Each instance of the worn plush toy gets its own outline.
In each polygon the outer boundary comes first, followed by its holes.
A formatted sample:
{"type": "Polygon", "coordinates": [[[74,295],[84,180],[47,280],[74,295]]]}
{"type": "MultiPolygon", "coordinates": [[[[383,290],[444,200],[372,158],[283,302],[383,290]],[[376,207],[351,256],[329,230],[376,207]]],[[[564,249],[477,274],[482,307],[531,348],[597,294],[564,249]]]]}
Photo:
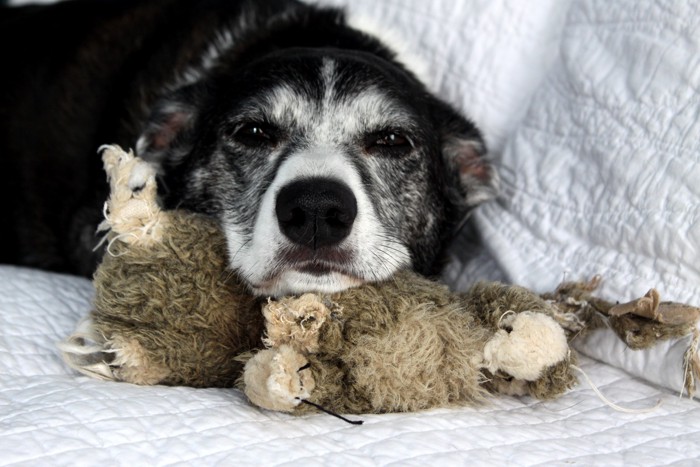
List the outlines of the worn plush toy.
{"type": "Polygon", "coordinates": [[[214,386],[231,387],[240,375],[242,364],[234,357],[260,345],[263,326],[259,300],[249,294],[240,280],[227,267],[225,238],[215,222],[206,217],[180,210],[163,211],[157,206],[155,172],[150,165],[115,146],[102,147],[104,165],[111,187],[111,195],[105,207],[105,220],[99,228],[106,231],[107,252],[94,277],[95,292],[94,309],[61,346],[66,363],[92,377],[149,385],[158,384],[209,387],[214,386]]]}
{"type": "Polygon", "coordinates": [[[444,287],[409,273],[401,273],[391,281],[362,287],[331,296],[313,294],[269,302],[265,308],[267,349],[257,352],[245,366],[243,387],[251,402],[268,409],[299,413],[305,412],[315,405],[338,413],[357,413],[407,411],[476,402],[489,393],[527,394],[544,400],[560,395],[575,383],[575,355],[568,345],[568,341],[598,327],[609,326],[633,349],[648,348],[665,339],[691,335],[695,336],[682,363],[686,372],[686,390],[692,395],[700,369],[698,355],[700,309],[672,302],[660,302],[654,288],[642,298],[623,304],[614,304],[591,296],[600,279],[585,283],[564,283],[552,294],[540,298],[523,288],[492,283],[478,284],[465,294],[453,294],[444,287]]]}
{"type": "Polygon", "coordinates": [[[310,294],[268,303],[264,310],[267,329],[265,342],[268,348],[257,353],[245,366],[244,391],[254,404],[270,409],[285,411],[306,411],[310,407],[299,402],[305,400],[339,413],[412,411],[444,406],[470,404],[481,400],[490,392],[531,395],[540,398],[550,398],[561,394],[575,383],[572,365],[574,356],[568,345],[566,329],[576,330],[581,328],[574,315],[565,316],[553,305],[522,288],[497,284],[481,284],[462,295],[453,294],[445,287],[405,271],[383,283],[368,285],[333,295],[310,294]]]}
{"type": "Polygon", "coordinates": [[[67,363],[90,376],[135,383],[204,386],[233,386],[247,360],[240,382],[250,400],[261,407],[297,413],[307,411],[314,404],[342,413],[410,411],[482,401],[489,393],[524,394],[546,399],[562,394],[576,382],[574,371],[575,353],[568,347],[570,338],[604,321],[629,323],[618,325],[622,337],[631,343],[631,335],[690,332],[700,315],[696,308],[661,303],[653,295],[624,305],[615,305],[590,297],[595,283],[562,285],[555,294],[542,298],[521,287],[481,283],[463,295],[450,292],[446,287],[408,272],[400,272],[388,281],[366,285],[335,294],[310,294],[267,301],[249,295],[241,281],[227,268],[224,236],[213,222],[205,217],[178,211],[161,212],[155,201],[155,176],[149,165],[111,145],[102,154],[113,192],[106,206],[107,254],[95,277],[95,310],[62,345],[67,363]],[[662,321],[686,313],[675,325],[662,321]]]}

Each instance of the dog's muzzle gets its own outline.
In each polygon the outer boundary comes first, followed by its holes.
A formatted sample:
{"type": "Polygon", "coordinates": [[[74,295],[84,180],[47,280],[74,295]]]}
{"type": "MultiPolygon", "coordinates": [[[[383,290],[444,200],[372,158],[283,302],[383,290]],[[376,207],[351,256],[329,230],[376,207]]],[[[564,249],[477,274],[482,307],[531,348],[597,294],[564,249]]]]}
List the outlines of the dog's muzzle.
{"type": "Polygon", "coordinates": [[[285,236],[296,245],[315,251],[324,247],[333,247],[339,245],[351,232],[357,213],[357,200],[348,186],[341,182],[333,179],[316,177],[298,180],[292,182],[282,188],[277,196],[275,210],[280,229],[285,236]]]}

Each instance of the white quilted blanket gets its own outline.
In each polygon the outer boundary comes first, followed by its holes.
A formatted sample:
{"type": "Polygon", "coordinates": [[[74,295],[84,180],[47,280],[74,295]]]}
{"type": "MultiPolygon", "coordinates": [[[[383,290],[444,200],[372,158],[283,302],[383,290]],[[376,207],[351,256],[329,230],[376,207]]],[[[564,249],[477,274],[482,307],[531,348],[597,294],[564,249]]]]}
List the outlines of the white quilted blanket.
{"type": "MultiPolygon", "coordinates": [[[[477,217],[482,246],[462,238],[455,245],[446,278],[459,289],[480,278],[504,278],[541,290],[550,289],[565,276],[602,274],[607,282],[603,293],[628,298],[656,285],[665,298],[700,304],[700,122],[700,12],[697,2],[678,0],[655,2],[587,0],[460,0],[352,0],[350,11],[403,32],[405,49],[423,56],[434,89],[473,117],[482,126],[504,180],[504,199],[480,210],[477,217]]],[[[366,424],[355,427],[324,414],[298,418],[254,409],[234,390],[146,387],[96,381],[74,374],[62,364],[55,345],[90,308],[91,287],[86,280],[10,267],[0,267],[0,465],[169,465],[173,464],[310,465],[340,464],[363,465],[537,465],[541,464],[618,465],[697,464],[700,460],[700,402],[678,397],[680,367],[671,345],[654,357],[614,347],[615,340],[603,335],[581,345],[583,350],[608,364],[583,357],[580,366],[609,399],[635,410],[662,405],[648,413],[623,413],[606,406],[585,383],[556,401],[543,403],[531,399],[497,398],[484,407],[402,414],[362,416],[366,424]]]]}
{"type": "Polygon", "coordinates": [[[170,465],[174,464],[301,465],[407,465],[506,464],[529,465],[552,461],[593,465],[670,463],[700,457],[700,405],[649,385],[614,368],[585,359],[580,364],[608,397],[629,408],[649,408],[661,399],[662,407],[645,414],[619,413],[604,405],[585,384],[556,401],[543,403],[531,399],[497,398],[484,407],[419,413],[361,416],[366,424],[356,427],[324,414],[300,418],[258,410],[248,404],[242,394],[234,390],[149,387],[99,381],[75,374],[63,365],[55,345],[90,307],[91,286],[87,280],[11,267],[0,268],[0,465],[170,465]]]}

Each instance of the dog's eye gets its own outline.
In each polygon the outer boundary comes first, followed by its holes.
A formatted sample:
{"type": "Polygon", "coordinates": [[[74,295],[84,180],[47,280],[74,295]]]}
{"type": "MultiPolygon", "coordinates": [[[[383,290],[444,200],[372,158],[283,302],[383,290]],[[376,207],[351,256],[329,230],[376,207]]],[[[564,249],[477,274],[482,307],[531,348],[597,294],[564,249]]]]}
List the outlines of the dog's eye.
{"type": "Polygon", "coordinates": [[[261,123],[245,123],[236,127],[232,136],[238,142],[245,145],[254,147],[275,145],[277,142],[275,129],[269,125],[261,123]]]}
{"type": "Polygon", "coordinates": [[[381,146],[403,146],[409,144],[408,140],[403,136],[399,134],[395,133],[389,133],[382,136],[375,141],[375,144],[381,146]]]}
{"type": "Polygon", "coordinates": [[[373,152],[400,153],[404,153],[410,151],[413,147],[411,140],[408,137],[397,131],[387,131],[369,135],[366,141],[366,150],[371,153],[373,152]]]}

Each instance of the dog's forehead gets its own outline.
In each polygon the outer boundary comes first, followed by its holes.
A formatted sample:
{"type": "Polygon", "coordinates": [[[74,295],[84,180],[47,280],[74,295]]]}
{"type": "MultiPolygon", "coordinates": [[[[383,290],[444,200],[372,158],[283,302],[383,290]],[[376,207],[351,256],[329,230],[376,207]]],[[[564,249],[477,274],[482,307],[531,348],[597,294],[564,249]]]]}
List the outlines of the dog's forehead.
{"type": "Polygon", "coordinates": [[[300,127],[310,132],[333,132],[338,135],[394,127],[411,127],[415,125],[416,113],[410,101],[402,96],[406,84],[382,67],[382,63],[371,63],[351,57],[339,57],[328,54],[320,57],[314,56],[287,62],[284,67],[276,68],[274,80],[269,80],[263,91],[252,97],[247,106],[250,110],[262,112],[265,119],[285,127],[300,127]]]}

